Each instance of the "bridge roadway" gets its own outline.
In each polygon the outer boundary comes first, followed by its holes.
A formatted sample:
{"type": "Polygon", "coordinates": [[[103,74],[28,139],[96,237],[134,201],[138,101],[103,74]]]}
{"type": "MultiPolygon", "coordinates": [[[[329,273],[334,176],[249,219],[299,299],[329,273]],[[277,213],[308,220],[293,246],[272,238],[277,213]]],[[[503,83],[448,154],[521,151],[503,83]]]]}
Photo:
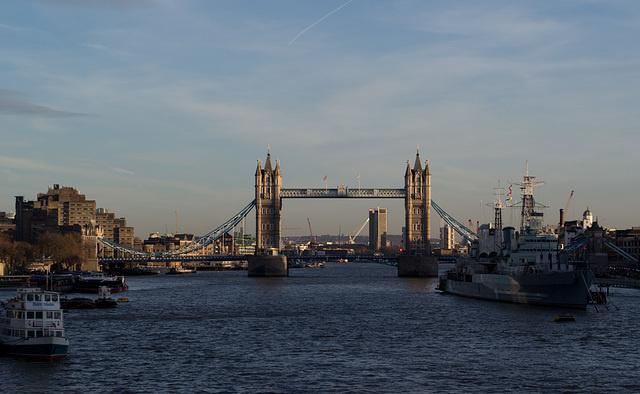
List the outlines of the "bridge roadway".
{"type": "MultiPolygon", "coordinates": [[[[194,263],[198,262],[225,261],[247,261],[247,255],[226,255],[214,254],[216,255],[178,256],[150,257],[152,256],[141,257],[105,258],[98,260],[105,265],[123,263],[135,263],[166,262],[190,262],[194,263]]],[[[326,262],[346,260],[350,262],[371,262],[393,266],[397,266],[399,257],[398,255],[375,255],[371,254],[363,255],[328,255],[304,255],[306,256],[294,255],[286,256],[288,261],[288,266],[294,266],[312,262],[326,262]]],[[[456,257],[448,256],[440,256],[438,261],[445,262],[454,262],[456,257]]]]}
{"type": "MultiPolygon", "coordinates": [[[[180,255],[156,257],[151,256],[139,257],[104,258],[99,260],[102,264],[119,263],[138,263],[161,262],[193,262],[216,261],[246,261],[249,255],[224,255],[216,254],[214,255],[196,255],[190,256],[180,255]]],[[[349,261],[385,261],[389,260],[397,262],[399,256],[395,255],[386,256],[384,255],[329,255],[316,256],[307,255],[303,256],[295,255],[286,256],[288,260],[313,261],[337,261],[341,259],[349,259],[349,261]]]]}

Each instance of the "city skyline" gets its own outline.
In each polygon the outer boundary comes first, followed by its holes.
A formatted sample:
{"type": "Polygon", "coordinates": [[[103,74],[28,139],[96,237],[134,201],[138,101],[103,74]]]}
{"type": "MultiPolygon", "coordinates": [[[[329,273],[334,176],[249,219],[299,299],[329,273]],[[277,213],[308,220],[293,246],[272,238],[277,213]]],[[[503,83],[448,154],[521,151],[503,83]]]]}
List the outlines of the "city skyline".
{"type": "MultiPolygon", "coordinates": [[[[0,68],[4,77],[0,87],[0,120],[4,138],[0,154],[0,211],[15,211],[15,195],[31,200],[54,184],[73,187],[135,228],[135,235],[143,239],[153,232],[174,232],[176,211],[179,232],[202,235],[226,221],[253,199],[256,162],[265,160],[269,144],[272,158],[281,160],[284,187],[401,188],[408,158],[412,167],[418,143],[422,160],[430,159],[433,200],[460,222],[493,222],[491,203],[495,187],[513,186],[515,200],[527,161],[530,173],[548,184],[536,188],[536,200],[551,206],[545,212],[546,224],[555,223],[574,189],[567,220],[580,219],[587,205],[603,227],[624,229],[640,225],[630,197],[639,193],[636,170],[640,161],[638,125],[638,57],[640,4],[633,2],[468,1],[440,3],[344,0],[323,2],[95,1],[54,0],[50,1],[6,1],[0,7],[0,68]]],[[[308,233],[307,217],[315,234],[348,234],[361,227],[371,208],[387,208],[389,234],[401,234],[404,217],[403,200],[296,201],[285,200],[282,213],[283,236],[308,233]]],[[[252,213],[246,221],[247,233],[255,232],[252,213]]],[[[440,218],[433,212],[432,229],[440,228],[440,218]]]]}

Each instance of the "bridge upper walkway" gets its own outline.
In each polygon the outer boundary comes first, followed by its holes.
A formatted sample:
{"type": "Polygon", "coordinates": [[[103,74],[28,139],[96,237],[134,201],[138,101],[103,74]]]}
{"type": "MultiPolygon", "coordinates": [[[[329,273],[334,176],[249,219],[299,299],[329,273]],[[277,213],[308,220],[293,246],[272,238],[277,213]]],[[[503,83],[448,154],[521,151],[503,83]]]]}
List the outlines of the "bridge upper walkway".
{"type": "Polygon", "coordinates": [[[283,198],[406,198],[406,193],[405,189],[372,189],[368,188],[364,189],[352,189],[344,187],[339,188],[323,189],[313,188],[297,189],[289,188],[280,190],[280,197],[283,198]]]}

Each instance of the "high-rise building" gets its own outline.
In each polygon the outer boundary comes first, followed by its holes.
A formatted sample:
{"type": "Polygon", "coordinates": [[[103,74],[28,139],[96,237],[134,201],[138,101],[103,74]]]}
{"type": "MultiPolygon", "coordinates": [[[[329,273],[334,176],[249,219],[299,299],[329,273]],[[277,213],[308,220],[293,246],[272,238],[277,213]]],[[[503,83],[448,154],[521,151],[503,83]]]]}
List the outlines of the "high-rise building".
{"type": "Polygon", "coordinates": [[[450,250],[454,249],[455,241],[455,234],[453,228],[447,224],[440,228],[440,248],[450,250]]]}
{"type": "Polygon", "coordinates": [[[387,211],[385,208],[369,209],[369,248],[372,250],[379,250],[387,244],[387,211]]]}

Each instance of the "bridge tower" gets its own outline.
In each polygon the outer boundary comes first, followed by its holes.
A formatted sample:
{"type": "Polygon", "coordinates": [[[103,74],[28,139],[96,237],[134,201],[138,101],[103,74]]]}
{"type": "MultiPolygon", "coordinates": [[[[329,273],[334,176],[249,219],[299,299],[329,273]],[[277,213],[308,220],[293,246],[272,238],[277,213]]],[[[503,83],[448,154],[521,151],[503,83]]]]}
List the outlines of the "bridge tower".
{"type": "Polygon", "coordinates": [[[279,253],[281,245],[281,219],[282,201],[280,197],[280,191],[282,187],[282,176],[279,161],[276,160],[275,170],[272,166],[269,149],[269,147],[264,169],[259,159],[255,175],[256,227],[256,255],[275,254],[279,253]]]}
{"type": "Polygon", "coordinates": [[[430,248],[430,228],[431,194],[431,175],[428,160],[425,163],[424,170],[421,164],[418,147],[414,166],[412,170],[410,164],[410,160],[407,161],[407,166],[405,174],[405,188],[406,192],[405,201],[405,235],[404,240],[405,254],[414,255],[429,255],[431,251],[430,248]]]}

